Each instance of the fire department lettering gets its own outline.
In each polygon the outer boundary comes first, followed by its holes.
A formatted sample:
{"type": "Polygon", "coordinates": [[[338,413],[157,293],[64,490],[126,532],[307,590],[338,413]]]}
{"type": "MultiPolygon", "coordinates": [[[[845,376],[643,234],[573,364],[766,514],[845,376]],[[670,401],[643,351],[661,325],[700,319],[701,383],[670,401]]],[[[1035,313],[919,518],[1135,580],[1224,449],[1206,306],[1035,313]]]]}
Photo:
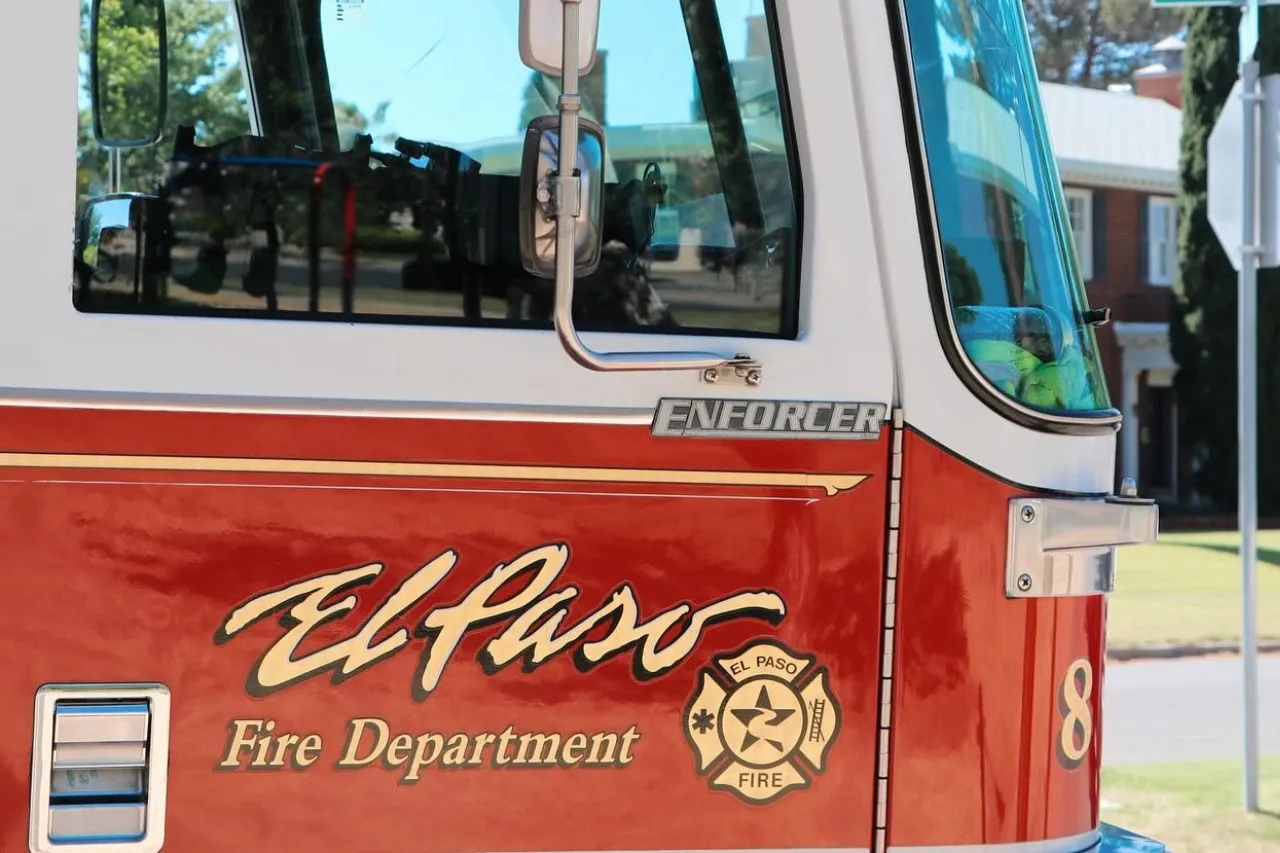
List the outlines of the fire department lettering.
{"type": "Polygon", "coordinates": [[[228,735],[217,771],[305,771],[320,763],[342,770],[377,769],[397,773],[399,785],[417,784],[424,773],[436,769],[576,768],[627,767],[635,760],[635,749],[643,738],[635,724],[620,730],[549,732],[526,731],[511,725],[490,731],[460,732],[397,732],[386,720],[375,716],[350,719],[337,754],[325,757],[327,746],[322,734],[290,732],[271,718],[234,719],[227,726],[228,735]]]}
{"type": "MultiPolygon", "coordinates": [[[[570,627],[559,630],[570,616],[569,605],[580,591],[574,586],[549,591],[569,560],[569,546],[559,543],[536,547],[494,568],[453,605],[432,607],[416,621],[415,636],[425,641],[412,690],[414,701],[424,701],[435,690],[450,659],[466,634],[508,619],[506,627],[483,646],[478,658],[490,675],[521,659],[526,673],[572,648],[578,670],[585,672],[616,655],[632,650],[634,675],[642,681],[657,677],[677,666],[693,652],[705,627],[731,619],[752,618],[778,624],[786,613],[784,601],[775,590],[742,591],[695,608],[682,602],[643,622],[639,602],[630,585],[622,584],[607,600],[570,627]],[[585,636],[602,624],[609,627],[604,637],[586,642],[585,636]],[[658,643],[675,632],[665,646],[658,643]],[[517,584],[514,594],[505,588],[517,584]]],[[[353,635],[298,658],[294,654],[315,629],[347,615],[359,604],[356,594],[329,601],[343,592],[372,583],[384,571],[384,564],[373,563],[308,579],[255,596],[231,611],[214,636],[215,644],[223,645],[269,615],[285,610],[281,623],[285,630],[251,668],[245,687],[252,696],[265,696],[330,670],[335,686],[403,650],[410,642],[410,629],[403,624],[375,642],[434,590],[456,565],[458,553],[449,549],[424,565],[387,596],[353,635]]]]}
{"type": "Polygon", "coordinates": [[[659,402],[651,427],[651,434],[658,437],[812,438],[854,440],[876,440],[889,409],[885,404],[836,402],[696,399],[664,399],[659,402]]]}

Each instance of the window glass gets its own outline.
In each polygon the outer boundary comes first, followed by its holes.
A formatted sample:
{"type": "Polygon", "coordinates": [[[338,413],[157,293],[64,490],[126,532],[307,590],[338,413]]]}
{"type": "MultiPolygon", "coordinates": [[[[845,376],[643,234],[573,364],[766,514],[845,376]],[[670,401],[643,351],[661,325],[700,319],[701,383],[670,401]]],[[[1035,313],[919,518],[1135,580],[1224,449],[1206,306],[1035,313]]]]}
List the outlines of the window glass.
{"type": "MultiPolygon", "coordinates": [[[[74,303],[84,311],[550,327],[554,282],[525,274],[519,255],[520,164],[525,128],[534,117],[555,114],[559,83],[522,65],[518,49],[518,0],[241,0],[165,0],[169,46],[168,113],[160,141],[114,154],[93,140],[90,95],[88,0],[82,22],[79,234],[103,233],[90,253],[112,263],[77,264],[74,303]],[[85,203],[114,192],[152,195],[130,222],[137,230],[103,230],[85,203]]],[[[577,280],[574,313],[580,329],[794,337],[798,294],[796,190],[771,29],[772,0],[607,0],[602,5],[598,61],[582,82],[586,116],[606,128],[605,258],[596,274],[577,280]]],[[[127,17],[116,16],[114,38],[132,38],[127,17]]],[[[152,106],[142,97],[136,105],[143,126],[152,106]]],[[[144,0],[102,0],[125,9],[144,0]]]]}
{"type": "Polygon", "coordinates": [[[1177,261],[1177,207],[1172,199],[1148,199],[1148,281],[1153,284],[1162,285],[1172,284],[1175,276],[1177,261]]]}
{"type": "Polygon", "coordinates": [[[1065,192],[1074,244],[1082,278],[1087,282],[1093,278],[1092,264],[1092,195],[1088,191],[1070,189],[1065,192]]]}
{"type": "Polygon", "coordinates": [[[1071,226],[1045,123],[1020,0],[906,0],[905,9],[929,179],[945,264],[946,289],[957,334],[971,362],[999,390],[1023,404],[1054,413],[1086,413],[1110,408],[1071,235],[1071,226]]]}

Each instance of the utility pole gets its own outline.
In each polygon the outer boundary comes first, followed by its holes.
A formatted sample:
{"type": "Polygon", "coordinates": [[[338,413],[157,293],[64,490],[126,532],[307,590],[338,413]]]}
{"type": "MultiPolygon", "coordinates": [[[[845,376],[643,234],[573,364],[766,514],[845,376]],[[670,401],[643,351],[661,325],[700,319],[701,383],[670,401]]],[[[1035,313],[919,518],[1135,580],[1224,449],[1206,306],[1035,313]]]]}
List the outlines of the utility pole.
{"type": "Polygon", "coordinates": [[[1257,267],[1262,253],[1259,243],[1257,192],[1259,146],[1257,120],[1263,97],[1258,87],[1259,67],[1254,55],[1259,37],[1259,0],[1250,0],[1242,12],[1239,36],[1242,90],[1243,138],[1242,236],[1238,304],[1238,350],[1239,518],[1242,566],[1242,649],[1244,697],[1244,805],[1249,812],[1259,811],[1258,728],[1258,683],[1256,605],[1257,535],[1257,420],[1258,400],[1257,267]]]}

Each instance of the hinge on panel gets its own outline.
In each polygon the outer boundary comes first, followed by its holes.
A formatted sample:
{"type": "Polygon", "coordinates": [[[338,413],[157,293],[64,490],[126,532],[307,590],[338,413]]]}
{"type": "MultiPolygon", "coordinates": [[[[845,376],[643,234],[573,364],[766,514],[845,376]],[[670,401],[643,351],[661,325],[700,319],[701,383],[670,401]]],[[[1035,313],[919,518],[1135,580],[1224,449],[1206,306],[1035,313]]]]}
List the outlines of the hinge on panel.
{"type": "Polygon", "coordinates": [[[701,372],[701,381],[706,384],[716,384],[758,386],[762,381],[762,365],[747,354],[739,354],[733,359],[718,367],[708,368],[701,372]]]}
{"type": "Polygon", "coordinates": [[[898,582],[903,466],[904,415],[901,408],[892,410],[887,532],[883,585],[882,648],[879,685],[878,748],[876,771],[873,853],[883,853],[887,850],[888,796],[890,773],[890,753],[894,656],[896,641],[897,586],[898,582]]]}

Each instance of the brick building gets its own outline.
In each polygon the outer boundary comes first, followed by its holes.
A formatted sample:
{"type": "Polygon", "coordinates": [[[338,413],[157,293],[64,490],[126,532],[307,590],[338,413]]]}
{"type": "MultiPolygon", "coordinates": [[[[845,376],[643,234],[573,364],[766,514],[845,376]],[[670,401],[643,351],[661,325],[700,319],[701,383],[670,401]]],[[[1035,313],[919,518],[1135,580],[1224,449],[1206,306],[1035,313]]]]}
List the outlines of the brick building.
{"type": "Polygon", "coordinates": [[[1182,105],[1181,84],[1183,73],[1182,55],[1185,48],[1185,42],[1174,35],[1159,42],[1152,49],[1152,63],[1136,71],[1133,77],[1133,89],[1138,95],[1162,99],[1180,109],[1182,105]]]}
{"type": "Polygon", "coordinates": [[[1169,351],[1172,287],[1177,270],[1177,195],[1181,120],[1179,95],[1181,43],[1171,39],[1158,45],[1157,62],[1135,74],[1134,87],[1107,91],[1042,83],[1042,97],[1058,159],[1090,303],[1111,308],[1113,321],[1099,330],[1099,340],[1113,402],[1125,415],[1117,463],[1117,478],[1135,476],[1144,493],[1168,500],[1184,496],[1185,467],[1178,440],[1178,406],[1172,382],[1178,368],[1169,351]]]}

